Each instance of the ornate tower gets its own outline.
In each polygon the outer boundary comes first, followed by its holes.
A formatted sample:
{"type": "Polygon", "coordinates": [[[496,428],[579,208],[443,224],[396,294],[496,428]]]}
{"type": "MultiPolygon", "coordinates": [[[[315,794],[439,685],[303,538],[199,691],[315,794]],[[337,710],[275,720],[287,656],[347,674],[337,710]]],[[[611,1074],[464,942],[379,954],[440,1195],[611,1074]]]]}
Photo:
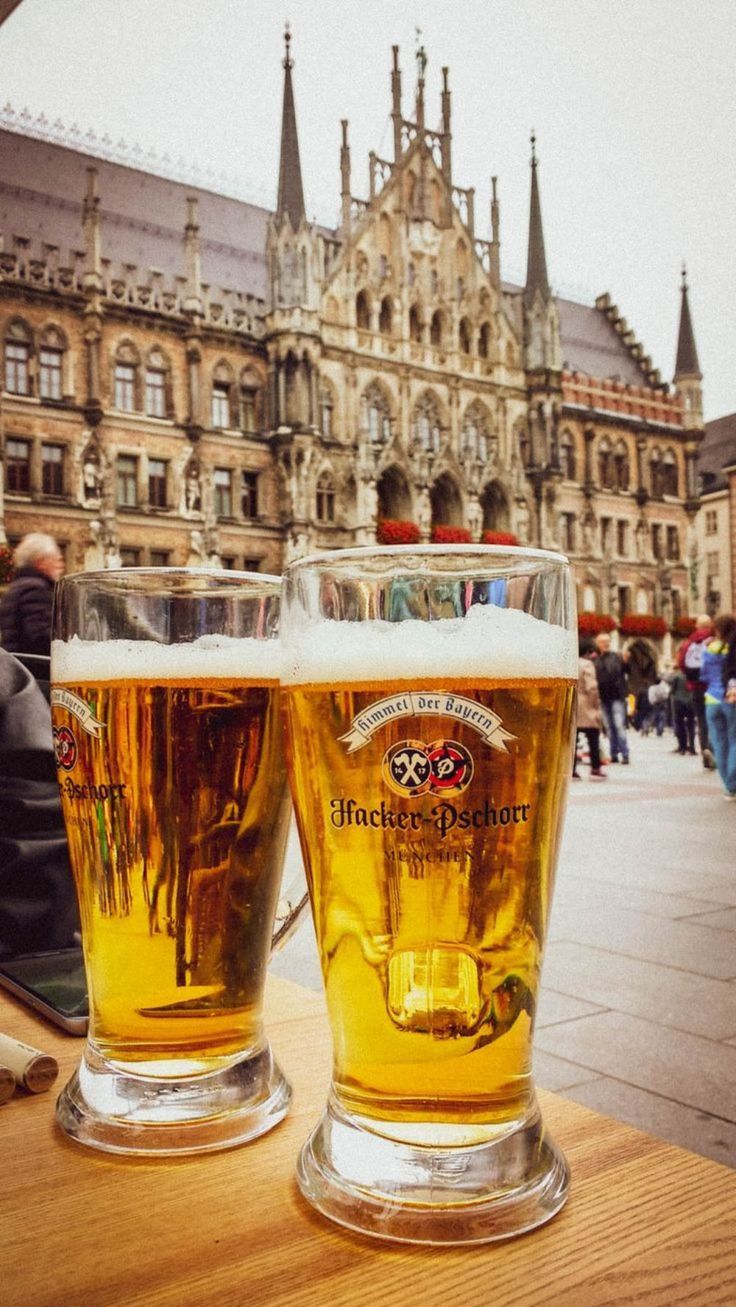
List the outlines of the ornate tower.
{"type": "Polygon", "coordinates": [[[683,402],[683,426],[687,435],[685,450],[686,474],[686,510],[693,515],[699,506],[696,468],[698,447],[704,437],[702,393],[702,380],[689,304],[686,268],[683,263],[681,278],[681,302],[676,361],[673,380],[677,392],[683,402]]]}
{"type": "Polygon", "coordinates": [[[314,474],[319,421],[318,362],[321,352],[319,328],[320,281],[318,235],[306,219],[292,78],[291,36],[288,24],[285,30],[284,82],[277,209],[268,226],[266,254],[269,287],[266,337],[269,359],[269,401],[272,442],[282,482],[282,522],[286,535],[285,562],[306,551],[310,547],[314,512],[314,474]]]}
{"type": "Polygon", "coordinates": [[[561,478],[559,451],[558,426],[562,395],[560,330],[557,309],[548,278],[539,189],[535,133],[531,134],[531,181],[527,273],[523,298],[524,308],[524,352],[529,402],[529,476],[533,484],[537,510],[537,539],[540,546],[556,545],[555,505],[557,486],[561,478]]]}

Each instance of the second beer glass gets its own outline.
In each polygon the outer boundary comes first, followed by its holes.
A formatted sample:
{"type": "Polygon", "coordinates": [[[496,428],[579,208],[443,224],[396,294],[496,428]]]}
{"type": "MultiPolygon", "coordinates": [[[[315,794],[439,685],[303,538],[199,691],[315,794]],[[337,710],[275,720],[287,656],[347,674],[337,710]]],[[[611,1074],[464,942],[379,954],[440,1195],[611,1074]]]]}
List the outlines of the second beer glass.
{"type": "Polygon", "coordinates": [[[542,1125],[531,1076],[531,1041],[571,752],[576,653],[574,601],[566,559],[539,551],[409,547],[338,552],[301,560],[286,571],[282,615],[291,780],[311,896],[334,1043],[334,1076],[328,1107],[301,1155],[297,1177],[305,1196],[326,1215],[350,1227],[381,1237],[431,1243],[484,1241],[522,1232],[550,1218],[566,1200],[567,1165],[542,1125]]]}
{"type": "Polygon", "coordinates": [[[285,1116],[291,1090],[272,1057],[263,1027],[263,995],[289,815],[281,741],[278,626],[280,586],[278,578],[221,572],[132,570],[68,576],[58,586],[52,654],[52,704],[59,779],[73,871],[78,889],[91,1013],[90,1035],[81,1066],[61,1095],[56,1113],[64,1130],[81,1142],[113,1152],[172,1153],[222,1148],[259,1135],[285,1116]]]}

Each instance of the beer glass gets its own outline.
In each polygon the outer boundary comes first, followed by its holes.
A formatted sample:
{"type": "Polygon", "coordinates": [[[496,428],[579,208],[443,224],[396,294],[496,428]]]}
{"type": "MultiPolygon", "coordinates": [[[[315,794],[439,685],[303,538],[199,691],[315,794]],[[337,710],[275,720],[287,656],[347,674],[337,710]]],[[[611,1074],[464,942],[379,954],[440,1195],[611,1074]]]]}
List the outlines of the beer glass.
{"type": "Polygon", "coordinates": [[[566,558],[553,553],[515,548],[411,546],[334,552],[297,561],[285,571],[281,626],[290,778],[309,886],[334,1045],[333,1079],[327,1108],[300,1155],[297,1181],[315,1208],[345,1226],[376,1236],[412,1242],[469,1243],[504,1238],[543,1223],[563,1206],[568,1188],[568,1165],[542,1124],[531,1076],[532,1033],[571,755],[577,659],[574,595],[566,558]]]}
{"type": "MultiPolygon", "coordinates": [[[[67,576],[57,587],[51,664],[53,728],[62,803],[79,902],[90,1003],[90,1031],[81,1066],[61,1094],[56,1113],[63,1130],[79,1141],[110,1152],[157,1154],[214,1150],[243,1142],[273,1127],[288,1111],[291,1089],[273,1058],[263,1029],[263,997],[290,813],[281,737],[278,630],[280,579],[263,575],[205,570],[128,569],[67,576]]],[[[276,928],[281,941],[296,922],[290,905],[276,928]]]]}

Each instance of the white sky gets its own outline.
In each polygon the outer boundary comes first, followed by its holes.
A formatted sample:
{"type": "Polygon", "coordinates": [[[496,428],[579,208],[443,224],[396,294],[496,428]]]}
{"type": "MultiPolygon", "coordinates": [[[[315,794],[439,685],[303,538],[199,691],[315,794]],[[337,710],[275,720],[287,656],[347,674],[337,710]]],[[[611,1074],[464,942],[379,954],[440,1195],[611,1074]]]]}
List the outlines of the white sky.
{"type": "Polygon", "coordinates": [[[442,64],[449,64],[453,114],[453,172],[457,185],[476,185],[476,233],[488,236],[490,176],[497,173],[501,208],[502,275],[523,279],[526,263],[530,128],[537,131],[543,217],[549,274],[555,290],[589,301],[607,289],[667,379],[674,369],[681,261],[685,260],[708,419],[736,410],[736,0],[369,0],[125,0],[25,0],[0,29],[0,101],[70,124],[240,177],[257,201],[274,203],[278,168],[284,18],[292,21],[295,89],[306,202],[309,213],[331,223],[338,217],[340,118],[350,119],[354,194],[366,195],[368,150],[390,157],[390,45],[401,45],[405,116],[412,116],[416,25],[427,50],[427,125],[438,125],[442,64]]]}

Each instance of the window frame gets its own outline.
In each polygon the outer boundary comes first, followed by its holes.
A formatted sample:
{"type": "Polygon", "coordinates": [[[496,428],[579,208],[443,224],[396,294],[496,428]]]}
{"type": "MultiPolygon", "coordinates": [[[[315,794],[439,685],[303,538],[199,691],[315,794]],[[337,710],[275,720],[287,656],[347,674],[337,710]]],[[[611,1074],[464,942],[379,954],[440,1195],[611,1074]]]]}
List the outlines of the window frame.
{"type": "Polygon", "coordinates": [[[148,457],[148,506],[154,508],[163,509],[168,507],[168,484],[169,480],[168,471],[169,464],[167,460],[148,457]],[[155,467],[162,468],[161,472],[151,470],[155,467]]]}
{"type": "Polygon", "coordinates": [[[232,425],[231,406],[231,382],[217,378],[212,382],[211,401],[211,427],[216,430],[230,430],[232,425]],[[226,420],[222,421],[218,420],[223,414],[226,420]]]}
{"type": "Polygon", "coordinates": [[[139,461],[138,456],[130,454],[118,453],[116,460],[116,491],[115,498],[116,506],[123,509],[138,508],[138,483],[139,461]],[[132,487],[133,499],[127,497],[132,487]],[[130,465],[126,467],[121,466],[124,462],[130,465]]]}
{"type": "Polygon", "coordinates": [[[213,495],[215,516],[219,519],[231,519],[233,515],[233,483],[232,468],[216,467],[213,471],[213,495]]]}
{"type": "Polygon", "coordinates": [[[49,496],[62,497],[64,493],[64,460],[65,446],[56,443],[43,441],[41,445],[41,459],[42,493],[49,496]],[[50,459],[44,456],[46,451],[55,451],[59,456],[50,459]]]}
{"type": "Polygon", "coordinates": [[[167,415],[167,375],[164,368],[147,365],[145,372],[145,412],[147,416],[160,419],[165,419],[167,415]],[[152,396],[155,396],[155,402],[151,403],[152,396]],[[153,378],[157,378],[154,383],[153,378]]]}
{"type": "Polygon", "coordinates": [[[31,396],[30,373],[30,367],[31,351],[29,342],[15,339],[5,339],[5,391],[10,394],[21,396],[31,396]],[[14,357],[10,351],[18,351],[22,357],[14,357]],[[19,372],[22,376],[22,384],[18,384],[19,372]]]}
{"type": "Polygon", "coordinates": [[[256,520],[259,516],[259,485],[260,477],[258,472],[252,469],[243,469],[241,476],[241,512],[243,517],[249,520],[256,520]]]}
{"type": "Polygon", "coordinates": [[[63,370],[64,350],[58,346],[41,345],[39,352],[39,399],[60,402],[63,398],[63,370]],[[49,378],[53,378],[53,383],[50,387],[46,384],[49,378]],[[53,358],[54,362],[50,364],[49,360],[53,358]]]}
{"type": "Polygon", "coordinates": [[[121,412],[136,412],[136,395],[137,367],[135,363],[116,359],[114,367],[114,407],[121,412]]]}
{"type": "Polygon", "coordinates": [[[29,494],[31,487],[30,481],[31,463],[31,441],[21,437],[7,436],[5,446],[5,489],[7,493],[24,494],[29,494]],[[22,458],[11,450],[11,446],[25,447],[25,454],[22,458]],[[18,484],[12,484],[20,468],[23,474],[17,476],[18,484]]]}

